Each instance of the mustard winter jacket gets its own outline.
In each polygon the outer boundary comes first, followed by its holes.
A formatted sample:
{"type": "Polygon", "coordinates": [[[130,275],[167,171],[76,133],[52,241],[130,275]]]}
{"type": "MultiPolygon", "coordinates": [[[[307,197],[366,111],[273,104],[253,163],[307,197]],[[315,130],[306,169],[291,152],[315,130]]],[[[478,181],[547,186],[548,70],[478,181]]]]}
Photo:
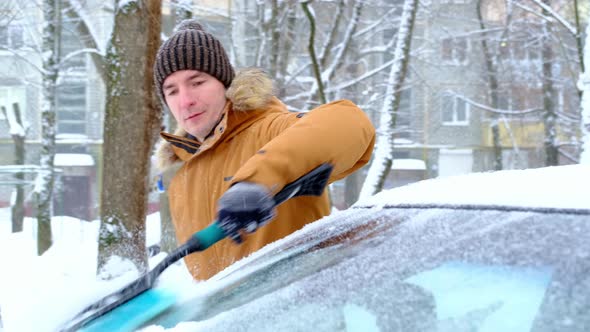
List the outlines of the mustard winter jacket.
{"type": "MultiPolygon", "coordinates": [[[[307,113],[295,113],[287,111],[287,107],[272,95],[272,81],[263,73],[255,68],[238,73],[226,94],[228,100],[223,117],[210,136],[202,143],[190,138],[184,130],[177,130],[174,135],[162,132],[163,141],[158,150],[158,162],[162,170],[178,162],[183,163],[172,179],[168,189],[171,214],[179,243],[184,243],[196,232],[208,226],[216,217],[216,202],[227,189],[236,182],[247,181],[265,185],[275,194],[286,185],[323,163],[328,162],[334,166],[330,182],[344,178],[367,163],[371,156],[375,140],[375,130],[367,116],[353,102],[342,100],[323,105],[307,113]]],[[[185,258],[186,265],[194,277],[201,280],[207,279],[239,259],[246,256],[267,244],[277,240],[330,213],[329,197],[325,191],[321,197],[296,197],[279,206],[275,219],[252,234],[245,235],[243,245],[237,245],[229,239],[222,240],[205,251],[190,255],[185,258]]]]}

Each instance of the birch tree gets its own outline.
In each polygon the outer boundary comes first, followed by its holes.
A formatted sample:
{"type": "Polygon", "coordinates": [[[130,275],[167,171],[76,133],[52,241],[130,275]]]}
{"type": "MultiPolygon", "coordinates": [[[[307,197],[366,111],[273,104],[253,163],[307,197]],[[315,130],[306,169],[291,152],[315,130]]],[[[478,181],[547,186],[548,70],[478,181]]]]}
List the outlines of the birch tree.
{"type": "Polygon", "coordinates": [[[147,269],[147,256],[145,240],[145,218],[147,206],[148,185],[150,158],[161,124],[161,115],[153,87],[153,65],[160,40],[161,22],[161,0],[139,0],[137,1],[115,1],[115,22],[107,53],[107,102],[104,125],[104,157],[103,186],[101,194],[101,223],[99,237],[98,272],[104,271],[111,257],[116,256],[129,260],[141,273],[147,269]]]}
{"type": "Polygon", "coordinates": [[[41,126],[42,130],[41,137],[40,169],[35,186],[35,194],[37,205],[37,253],[41,256],[52,244],[52,237],[51,226],[53,191],[55,179],[54,163],[55,151],[56,117],[55,103],[56,83],[58,77],[59,49],[58,15],[59,9],[57,0],[44,0],[43,5],[44,24],[43,28],[42,57],[42,87],[41,126]]]}
{"type": "MultiPolygon", "coordinates": [[[[583,164],[590,165],[590,71],[586,69],[581,76],[579,87],[582,93],[581,106],[581,122],[582,144],[582,151],[580,157],[580,163],[583,164]]],[[[589,68],[587,64],[590,64],[590,24],[587,24],[586,31],[586,39],[584,43],[583,61],[586,65],[585,68],[589,68]]]]}
{"type": "MultiPolygon", "coordinates": [[[[41,117],[41,136],[40,163],[33,193],[37,220],[37,241],[38,254],[43,254],[52,244],[51,219],[53,212],[53,203],[55,176],[54,163],[56,127],[56,104],[57,82],[60,77],[60,72],[74,56],[84,53],[91,53],[100,74],[100,66],[101,52],[97,49],[95,34],[82,39],[94,46],[67,54],[60,54],[62,15],[65,14],[72,18],[78,19],[83,28],[78,31],[82,33],[90,33],[90,29],[78,11],[81,7],[76,0],[44,0],[38,3],[28,4],[32,8],[40,8],[43,16],[41,40],[40,45],[28,44],[38,55],[41,61],[41,66],[37,65],[33,59],[24,55],[17,49],[11,49],[6,45],[0,45],[0,48],[7,50],[17,59],[29,69],[37,70],[41,77],[41,117]],[[77,10],[72,10],[75,6],[77,10]]],[[[30,8],[21,3],[8,8],[16,16],[18,10],[26,11],[30,8]]],[[[16,202],[22,199],[17,191],[16,202]]],[[[27,84],[26,79],[22,79],[27,84]]]]}
{"type": "Polygon", "coordinates": [[[389,77],[387,84],[386,98],[382,106],[380,124],[377,135],[377,144],[372,163],[369,169],[368,174],[360,193],[360,198],[371,196],[382,190],[386,178],[391,168],[393,161],[393,130],[395,126],[401,93],[401,89],[405,79],[409,60],[409,54],[411,46],[412,33],[418,8],[418,0],[405,0],[403,8],[395,47],[393,63],[391,66],[389,77]]]}

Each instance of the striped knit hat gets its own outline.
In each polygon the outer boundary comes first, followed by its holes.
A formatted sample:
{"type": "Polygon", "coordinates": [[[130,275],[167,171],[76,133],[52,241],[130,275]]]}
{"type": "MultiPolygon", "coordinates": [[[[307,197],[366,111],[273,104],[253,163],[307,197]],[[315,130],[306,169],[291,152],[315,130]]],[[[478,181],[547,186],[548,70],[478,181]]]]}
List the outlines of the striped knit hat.
{"type": "Polygon", "coordinates": [[[164,42],[158,50],[154,66],[154,77],[158,95],[165,104],[165,99],[163,95],[162,88],[163,83],[166,78],[173,73],[180,70],[196,70],[207,73],[217,79],[227,88],[231,83],[235,75],[234,70],[222,45],[214,36],[204,31],[203,27],[195,19],[183,20],[175,29],[175,32],[164,42]]]}

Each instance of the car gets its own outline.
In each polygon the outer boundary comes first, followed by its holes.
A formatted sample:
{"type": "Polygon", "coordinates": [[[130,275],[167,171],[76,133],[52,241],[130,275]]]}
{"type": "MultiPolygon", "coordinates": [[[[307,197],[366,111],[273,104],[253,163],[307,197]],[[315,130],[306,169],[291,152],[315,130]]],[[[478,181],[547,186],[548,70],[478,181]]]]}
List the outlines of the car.
{"type": "Polygon", "coordinates": [[[323,218],[235,263],[209,280],[198,284],[202,290],[151,321],[144,331],[156,331],[166,328],[179,331],[590,331],[590,168],[587,164],[532,169],[478,173],[426,180],[386,191],[358,202],[352,207],[323,218]]]}

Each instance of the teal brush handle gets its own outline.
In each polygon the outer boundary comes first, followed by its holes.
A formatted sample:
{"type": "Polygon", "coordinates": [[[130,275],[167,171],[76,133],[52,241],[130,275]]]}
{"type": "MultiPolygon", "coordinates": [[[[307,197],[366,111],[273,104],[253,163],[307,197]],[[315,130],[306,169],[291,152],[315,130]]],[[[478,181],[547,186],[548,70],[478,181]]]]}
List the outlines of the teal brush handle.
{"type": "Polygon", "coordinates": [[[217,222],[213,222],[213,223],[204,229],[195,233],[192,237],[198,241],[199,245],[199,251],[204,250],[208,248],[217,242],[225,238],[225,234],[217,222]]]}

